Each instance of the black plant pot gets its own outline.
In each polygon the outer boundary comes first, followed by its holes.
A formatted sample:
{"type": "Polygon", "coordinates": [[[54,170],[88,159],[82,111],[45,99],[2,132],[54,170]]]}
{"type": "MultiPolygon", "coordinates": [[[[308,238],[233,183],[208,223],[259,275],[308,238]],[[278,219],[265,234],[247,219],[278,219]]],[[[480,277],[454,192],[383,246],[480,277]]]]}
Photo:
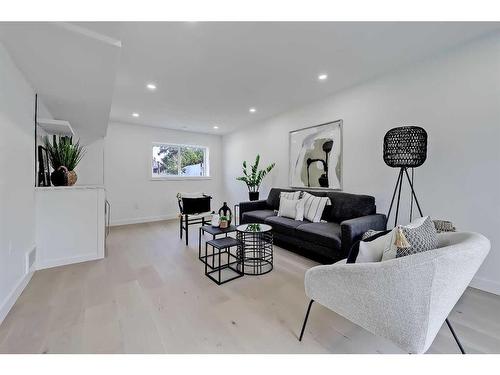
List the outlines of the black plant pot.
{"type": "Polygon", "coordinates": [[[249,200],[251,201],[255,201],[259,199],[259,193],[258,191],[256,192],[249,192],[249,200]]]}
{"type": "Polygon", "coordinates": [[[68,178],[67,171],[68,170],[63,167],[59,167],[59,168],[51,173],[51,183],[55,186],[67,186],[68,184],[68,178]]]}

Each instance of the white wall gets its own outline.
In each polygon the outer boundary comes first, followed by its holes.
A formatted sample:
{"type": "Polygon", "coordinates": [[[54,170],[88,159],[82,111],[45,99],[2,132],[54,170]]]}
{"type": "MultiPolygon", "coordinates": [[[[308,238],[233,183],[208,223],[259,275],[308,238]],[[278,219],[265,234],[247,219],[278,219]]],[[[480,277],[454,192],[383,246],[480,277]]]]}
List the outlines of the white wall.
{"type": "MultiPolygon", "coordinates": [[[[386,213],[397,176],[397,170],[387,167],[382,160],[382,139],[387,130],[404,124],[421,126],[427,130],[429,137],[428,158],[425,164],[416,170],[416,189],[424,213],[439,218],[452,220],[459,229],[484,233],[492,241],[492,250],[476,277],[474,285],[500,294],[500,145],[500,36],[497,34],[392,74],[342,92],[324,100],[270,119],[224,137],[224,188],[231,203],[246,199],[246,188],[234,178],[240,174],[242,159],[251,160],[260,152],[264,163],[275,161],[278,165],[264,183],[260,196],[266,197],[271,186],[288,187],[288,131],[340,119],[344,120],[344,191],[375,195],[379,212],[386,213]]],[[[335,79],[335,72],[330,72],[330,79],[335,79]]]]}
{"type": "Polygon", "coordinates": [[[115,225],[175,218],[178,213],[178,208],[176,196],[177,192],[204,192],[213,196],[212,209],[216,210],[220,207],[222,198],[222,164],[221,154],[222,148],[220,136],[186,132],[153,127],[116,123],[110,123],[105,140],[104,165],[105,185],[108,199],[111,205],[111,224],[115,225]],[[180,180],[151,180],[151,174],[152,142],[159,142],[198,145],[209,147],[210,159],[210,179],[180,180]]]}
{"type": "MultiPolygon", "coordinates": [[[[0,43],[0,171],[0,238],[0,324],[31,277],[30,273],[25,272],[25,254],[33,249],[35,245],[35,206],[34,185],[35,181],[34,144],[34,103],[35,93],[10,58],[4,47],[0,43]]],[[[49,114],[43,105],[39,103],[40,111],[46,118],[49,114]]]]}
{"type": "Polygon", "coordinates": [[[84,145],[86,150],[85,154],[79,164],[75,169],[78,176],[77,185],[104,185],[104,138],[100,138],[90,143],[84,145]]]}

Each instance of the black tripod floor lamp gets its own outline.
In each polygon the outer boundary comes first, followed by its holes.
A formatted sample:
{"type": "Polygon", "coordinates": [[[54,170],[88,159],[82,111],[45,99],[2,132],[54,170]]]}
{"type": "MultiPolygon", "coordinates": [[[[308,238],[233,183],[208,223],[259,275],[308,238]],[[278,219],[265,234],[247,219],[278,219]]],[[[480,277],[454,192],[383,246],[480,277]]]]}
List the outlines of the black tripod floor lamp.
{"type": "Polygon", "coordinates": [[[383,154],[384,161],[388,166],[400,169],[392,197],[390,207],[386,219],[388,223],[397,193],[397,199],[394,226],[397,226],[401,196],[401,192],[403,181],[406,178],[409,184],[411,191],[410,220],[411,222],[413,211],[413,200],[415,200],[416,205],[421,216],[423,216],[421,208],[414,190],[414,169],[422,165],[426,161],[427,147],[427,133],[423,128],[414,126],[405,126],[390,129],[384,137],[383,154]],[[407,170],[411,168],[411,178],[407,170]]]}
{"type": "MultiPolygon", "coordinates": [[[[390,129],[384,137],[383,154],[384,161],[389,167],[400,168],[399,173],[392,197],[390,206],[386,220],[386,225],[389,219],[397,192],[397,199],[394,225],[396,228],[398,218],[401,195],[401,189],[405,176],[411,189],[410,222],[412,218],[413,200],[414,199],[420,215],[423,216],[423,214],[414,189],[414,169],[420,166],[425,162],[427,154],[427,133],[423,128],[414,126],[404,126],[390,129]],[[411,168],[411,178],[407,170],[411,168]]],[[[465,354],[464,349],[448,319],[445,319],[447,324],[462,354],[465,354]]]]}

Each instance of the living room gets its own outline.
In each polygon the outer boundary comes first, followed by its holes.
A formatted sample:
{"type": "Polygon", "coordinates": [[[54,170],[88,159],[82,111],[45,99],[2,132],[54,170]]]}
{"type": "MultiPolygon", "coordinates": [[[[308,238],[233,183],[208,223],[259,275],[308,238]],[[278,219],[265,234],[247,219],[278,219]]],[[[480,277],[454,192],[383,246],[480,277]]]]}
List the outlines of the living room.
{"type": "Polygon", "coordinates": [[[497,317],[500,306],[499,199],[500,79],[500,23],[475,21],[370,22],[315,19],[239,22],[237,16],[223,20],[180,18],[173,21],[124,20],[96,22],[91,17],[77,21],[0,22],[0,88],[1,160],[6,172],[1,180],[0,253],[0,353],[5,354],[403,354],[500,354],[500,329],[497,317]]]}

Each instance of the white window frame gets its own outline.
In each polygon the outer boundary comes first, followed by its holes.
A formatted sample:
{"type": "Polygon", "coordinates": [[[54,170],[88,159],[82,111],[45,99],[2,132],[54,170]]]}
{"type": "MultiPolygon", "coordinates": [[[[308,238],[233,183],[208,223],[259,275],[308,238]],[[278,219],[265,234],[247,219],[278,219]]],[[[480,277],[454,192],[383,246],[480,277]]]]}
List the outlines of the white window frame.
{"type": "MultiPolygon", "coordinates": [[[[152,168],[151,161],[151,154],[149,154],[149,172],[151,180],[206,180],[211,179],[210,170],[210,154],[209,147],[204,145],[182,144],[167,142],[152,142],[150,149],[151,153],[154,147],[164,146],[173,147],[178,147],[179,149],[182,147],[187,147],[200,148],[204,149],[204,154],[205,176],[187,176],[181,175],[181,162],[178,163],[178,175],[164,175],[162,176],[154,175],[152,168]]],[[[179,154],[180,156],[180,149],[179,154]]]]}

